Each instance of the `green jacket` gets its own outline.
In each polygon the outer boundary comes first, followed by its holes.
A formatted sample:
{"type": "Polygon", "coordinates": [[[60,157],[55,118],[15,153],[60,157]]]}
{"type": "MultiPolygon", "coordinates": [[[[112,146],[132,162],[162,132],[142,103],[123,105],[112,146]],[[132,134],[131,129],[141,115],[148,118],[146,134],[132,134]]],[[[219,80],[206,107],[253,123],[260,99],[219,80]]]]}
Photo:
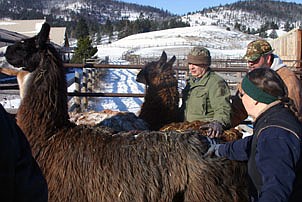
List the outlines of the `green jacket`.
{"type": "Polygon", "coordinates": [[[182,105],[181,109],[184,116],[184,120],[189,122],[197,120],[210,122],[215,120],[219,122],[226,128],[230,127],[231,106],[230,101],[230,90],[226,82],[218,75],[210,69],[201,79],[197,80],[193,78],[188,78],[187,84],[182,93],[183,97],[182,105]]]}

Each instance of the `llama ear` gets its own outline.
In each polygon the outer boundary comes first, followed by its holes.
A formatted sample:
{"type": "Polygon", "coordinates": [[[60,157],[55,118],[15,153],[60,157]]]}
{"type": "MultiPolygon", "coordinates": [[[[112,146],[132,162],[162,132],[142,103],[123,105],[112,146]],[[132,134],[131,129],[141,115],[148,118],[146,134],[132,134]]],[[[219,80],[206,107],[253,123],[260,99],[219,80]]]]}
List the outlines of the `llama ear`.
{"type": "Polygon", "coordinates": [[[176,59],[175,55],[167,62],[169,66],[172,66],[176,59]]]}
{"type": "Polygon", "coordinates": [[[136,81],[140,83],[147,84],[147,82],[145,76],[145,69],[141,69],[141,71],[137,74],[136,81]]]}
{"type": "Polygon", "coordinates": [[[173,65],[174,61],[175,63],[176,58],[174,55],[169,61],[162,66],[162,71],[167,71],[171,69],[172,69],[173,65]]]}
{"type": "Polygon", "coordinates": [[[49,38],[50,26],[48,23],[44,23],[42,26],[41,30],[40,31],[37,36],[37,42],[36,46],[40,47],[41,48],[45,47],[45,45],[47,42],[49,38]]]}
{"type": "Polygon", "coordinates": [[[161,64],[166,63],[167,59],[167,53],[166,55],[165,51],[163,51],[161,56],[159,60],[159,61],[161,64]]]}

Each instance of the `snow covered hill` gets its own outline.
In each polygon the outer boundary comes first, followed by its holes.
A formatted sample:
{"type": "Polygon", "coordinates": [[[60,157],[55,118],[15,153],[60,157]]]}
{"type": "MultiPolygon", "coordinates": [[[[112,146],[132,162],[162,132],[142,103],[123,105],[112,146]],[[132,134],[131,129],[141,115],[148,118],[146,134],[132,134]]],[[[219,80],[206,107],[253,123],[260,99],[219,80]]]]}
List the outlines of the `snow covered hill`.
{"type": "Polygon", "coordinates": [[[97,45],[98,51],[96,56],[103,58],[107,56],[112,60],[110,61],[120,60],[127,54],[138,55],[143,58],[156,58],[160,56],[163,50],[167,52],[168,55],[175,55],[179,59],[184,59],[189,51],[193,46],[200,45],[209,49],[213,58],[241,58],[244,54],[247,45],[250,41],[255,40],[257,36],[245,34],[238,31],[229,31],[225,28],[220,27],[218,26],[206,25],[204,26],[200,26],[177,28],[151,32],[132,35],[106,45],[97,45]]]}

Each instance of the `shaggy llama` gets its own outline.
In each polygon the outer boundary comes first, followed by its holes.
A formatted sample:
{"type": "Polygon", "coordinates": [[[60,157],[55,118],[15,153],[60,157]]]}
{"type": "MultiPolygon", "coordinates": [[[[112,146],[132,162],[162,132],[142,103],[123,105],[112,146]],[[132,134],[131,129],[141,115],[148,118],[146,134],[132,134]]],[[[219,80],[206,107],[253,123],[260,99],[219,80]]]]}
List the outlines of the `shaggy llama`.
{"type": "Polygon", "coordinates": [[[60,56],[48,40],[50,27],[46,22],[37,36],[20,41],[8,47],[5,54],[7,61],[15,67],[21,67],[25,70],[32,72],[26,80],[23,98],[17,114],[17,123],[27,136],[32,148],[33,153],[41,168],[48,183],[50,202],[63,202],[135,201],[188,201],[192,202],[197,201],[205,202],[212,201],[220,201],[225,202],[236,201],[240,202],[247,201],[245,180],[246,172],[241,163],[219,158],[208,157],[204,156],[209,147],[209,142],[207,138],[194,132],[185,132],[181,133],[173,131],[167,132],[154,131],[150,132],[146,131],[140,132],[122,132],[115,134],[107,127],[96,127],[81,125],[76,125],[70,122],[67,109],[67,89],[64,69],[60,56]]]}
{"type": "Polygon", "coordinates": [[[139,117],[145,121],[149,124],[151,130],[158,130],[166,124],[173,122],[177,122],[178,120],[179,95],[178,88],[178,82],[174,75],[175,73],[172,66],[176,58],[173,56],[167,63],[167,56],[165,52],[163,52],[159,60],[151,62],[144,66],[142,70],[138,74],[136,80],[138,82],[145,84],[147,87],[143,105],[142,105],[139,117]]]}

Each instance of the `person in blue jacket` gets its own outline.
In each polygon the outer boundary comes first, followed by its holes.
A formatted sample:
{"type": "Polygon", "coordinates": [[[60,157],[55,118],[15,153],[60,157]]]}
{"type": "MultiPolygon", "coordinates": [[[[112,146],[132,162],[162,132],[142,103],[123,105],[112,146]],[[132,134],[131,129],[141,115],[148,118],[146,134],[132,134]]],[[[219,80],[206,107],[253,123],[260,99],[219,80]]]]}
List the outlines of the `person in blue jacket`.
{"type": "Polygon", "coordinates": [[[23,133],[9,114],[8,114],[0,103],[0,175],[0,201],[7,202],[44,202],[48,201],[48,190],[46,181],[38,165],[32,156],[29,144],[23,133]]]}
{"type": "Polygon", "coordinates": [[[225,157],[232,160],[248,161],[248,169],[250,198],[252,202],[297,202],[302,200],[302,146],[301,142],[302,126],[299,120],[298,114],[292,100],[288,98],[287,89],[281,78],[273,70],[266,68],[258,68],[248,73],[244,78],[241,85],[242,89],[240,93],[243,104],[247,111],[254,121],[253,125],[254,129],[253,135],[233,142],[213,145],[208,151],[208,155],[214,153],[216,156],[225,157]]]}

